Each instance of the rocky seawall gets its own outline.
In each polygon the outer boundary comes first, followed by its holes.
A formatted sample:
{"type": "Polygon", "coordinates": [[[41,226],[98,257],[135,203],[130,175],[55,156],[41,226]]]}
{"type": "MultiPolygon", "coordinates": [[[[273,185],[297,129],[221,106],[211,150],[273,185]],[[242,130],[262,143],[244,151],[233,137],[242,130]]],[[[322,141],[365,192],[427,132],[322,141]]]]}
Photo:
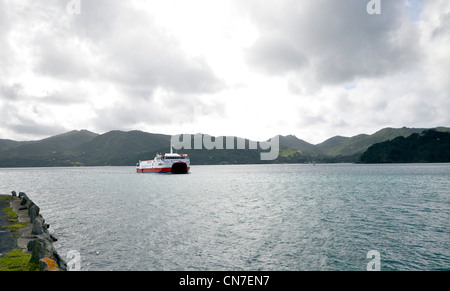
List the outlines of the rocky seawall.
{"type": "Polygon", "coordinates": [[[11,195],[15,198],[11,201],[11,206],[18,215],[18,222],[26,223],[26,226],[18,230],[17,246],[24,251],[29,252],[31,256],[30,262],[39,265],[39,271],[67,271],[67,264],[61,257],[53,246],[53,242],[57,240],[48,230],[49,226],[40,213],[40,209],[25,193],[20,192],[18,196],[14,190],[11,195]]]}

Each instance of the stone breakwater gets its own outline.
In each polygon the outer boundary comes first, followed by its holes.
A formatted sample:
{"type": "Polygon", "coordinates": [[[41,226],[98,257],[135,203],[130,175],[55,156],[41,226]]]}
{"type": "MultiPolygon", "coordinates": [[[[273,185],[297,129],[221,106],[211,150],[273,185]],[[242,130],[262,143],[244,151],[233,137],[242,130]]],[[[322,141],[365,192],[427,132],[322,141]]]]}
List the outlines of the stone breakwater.
{"type": "Polygon", "coordinates": [[[17,239],[17,244],[19,248],[30,253],[31,257],[30,262],[39,265],[39,271],[67,271],[67,263],[62,259],[53,246],[53,242],[57,240],[48,230],[49,226],[40,213],[40,209],[25,193],[20,192],[17,198],[16,191],[12,191],[12,195],[15,199],[12,200],[11,205],[14,210],[19,216],[17,221],[26,223],[27,226],[18,230],[19,236],[17,239]]]}

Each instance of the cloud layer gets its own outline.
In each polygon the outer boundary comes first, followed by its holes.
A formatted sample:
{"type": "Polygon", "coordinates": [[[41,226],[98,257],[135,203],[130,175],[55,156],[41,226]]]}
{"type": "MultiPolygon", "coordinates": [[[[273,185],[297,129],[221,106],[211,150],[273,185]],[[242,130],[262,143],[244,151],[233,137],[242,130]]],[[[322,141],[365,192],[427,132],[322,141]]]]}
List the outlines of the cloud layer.
{"type": "Polygon", "coordinates": [[[418,52],[415,44],[418,34],[417,29],[405,19],[404,5],[403,1],[383,1],[383,14],[374,16],[367,13],[366,8],[367,2],[358,0],[334,1],[324,0],[300,2],[293,0],[282,0],[270,5],[265,6],[256,1],[250,2],[249,10],[254,12],[253,18],[262,31],[261,36],[249,50],[248,57],[250,63],[263,69],[270,74],[280,74],[297,73],[301,79],[311,75],[310,81],[315,81],[321,85],[351,82],[359,78],[379,77],[410,68],[418,59],[418,52]]]}
{"type": "Polygon", "coordinates": [[[445,0],[414,0],[382,1],[382,15],[369,15],[366,10],[367,1],[356,0],[266,1],[218,1],[213,4],[205,0],[181,1],[176,0],[158,1],[81,0],[81,14],[68,13],[66,0],[31,1],[27,0],[0,0],[0,138],[33,139],[82,128],[100,132],[116,129],[128,130],[135,129],[173,134],[203,132],[215,135],[235,135],[257,139],[265,139],[277,134],[294,134],[311,142],[319,142],[334,135],[351,135],[363,132],[369,133],[386,126],[399,127],[404,126],[427,127],[442,125],[449,126],[450,86],[450,3],[445,0]]]}
{"type": "MultiPolygon", "coordinates": [[[[0,59],[4,73],[0,79],[1,109],[4,114],[3,128],[17,135],[24,134],[32,135],[53,134],[66,130],[65,126],[61,125],[57,111],[72,112],[90,120],[96,130],[108,130],[115,127],[124,128],[122,122],[129,126],[134,126],[132,122],[125,122],[132,116],[140,115],[140,122],[159,122],[158,116],[162,117],[166,116],[158,111],[154,100],[156,91],[162,91],[166,94],[177,94],[187,98],[191,95],[213,93],[220,89],[221,83],[206,62],[201,57],[195,58],[186,55],[175,39],[156,26],[151,16],[122,1],[82,1],[82,10],[80,15],[71,15],[66,9],[69,1],[48,1],[44,4],[33,1],[7,1],[1,0],[0,5],[9,9],[1,9],[1,20],[0,41],[2,45],[2,53],[0,59]],[[106,126],[105,120],[112,122],[106,126]],[[152,109],[149,105],[155,105],[152,109]]],[[[75,127],[79,121],[81,127],[88,125],[75,117],[72,121],[75,127]]],[[[169,122],[170,117],[160,120],[169,122]]]]}

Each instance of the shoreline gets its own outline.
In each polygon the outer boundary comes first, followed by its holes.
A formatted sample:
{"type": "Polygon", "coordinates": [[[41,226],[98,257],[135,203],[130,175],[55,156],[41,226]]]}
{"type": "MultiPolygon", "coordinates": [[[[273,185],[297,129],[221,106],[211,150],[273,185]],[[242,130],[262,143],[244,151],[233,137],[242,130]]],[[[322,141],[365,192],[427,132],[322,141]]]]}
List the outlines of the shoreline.
{"type": "MultiPolygon", "coordinates": [[[[49,226],[40,213],[40,209],[25,193],[20,192],[18,196],[14,190],[11,195],[0,195],[9,200],[9,205],[17,215],[16,221],[7,223],[3,220],[0,226],[2,229],[14,223],[21,225],[21,227],[11,231],[15,240],[15,247],[9,250],[10,253],[15,249],[19,249],[24,253],[28,253],[31,257],[29,263],[35,265],[39,271],[67,271],[67,264],[61,257],[53,246],[53,242],[57,240],[48,230],[49,226]]],[[[9,247],[12,246],[10,242],[9,247]]]]}
{"type": "MultiPolygon", "coordinates": [[[[450,162],[403,162],[405,163],[397,162],[375,163],[351,162],[330,162],[300,163],[286,162],[284,163],[256,163],[240,164],[236,163],[212,164],[193,164],[192,167],[205,166],[268,166],[291,165],[303,165],[307,166],[314,165],[443,165],[450,164],[450,162]]],[[[96,165],[94,166],[30,166],[4,167],[0,167],[0,169],[18,169],[16,170],[25,169],[72,169],[95,168],[105,168],[126,167],[135,169],[136,167],[133,165],[96,165]]],[[[0,194],[0,196],[5,196],[5,194],[0,194]]]]}

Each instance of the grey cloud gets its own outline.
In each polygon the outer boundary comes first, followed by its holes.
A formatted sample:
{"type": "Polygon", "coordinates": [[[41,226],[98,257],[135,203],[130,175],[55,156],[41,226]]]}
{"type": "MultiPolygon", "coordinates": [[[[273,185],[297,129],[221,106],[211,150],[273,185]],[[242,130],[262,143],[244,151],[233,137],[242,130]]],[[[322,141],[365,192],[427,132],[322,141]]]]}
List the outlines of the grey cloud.
{"type": "Polygon", "coordinates": [[[257,40],[252,49],[248,54],[247,58],[250,63],[255,66],[258,67],[271,74],[278,74],[297,70],[305,65],[307,61],[300,48],[295,45],[287,36],[279,35],[272,36],[268,35],[269,36],[263,36],[257,40]],[[283,57],[276,57],[281,56],[283,57]]]}
{"type": "MultiPolygon", "coordinates": [[[[17,103],[8,102],[6,103],[0,104],[0,116],[2,116],[0,122],[0,126],[3,130],[7,130],[14,133],[14,135],[25,136],[29,139],[40,138],[61,133],[68,131],[67,129],[62,126],[56,121],[50,124],[41,123],[39,119],[34,119],[24,115],[22,111],[21,104],[17,103]]],[[[33,110],[37,115],[41,114],[40,110],[37,106],[33,106],[33,110]]]]}
{"type": "Polygon", "coordinates": [[[77,44],[82,43],[76,35],[72,35],[67,28],[67,13],[61,4],[66,1],[49,0],[44,3],[37,1],[30,1],[26,3],[20,3],[12,1],[6,4],[0,1],[0,70],[4,70],[4,74],[0,78],[1,83],[20,82],[23,75],[29,75],[33,74],[37,77],[45,76],[54,79],[54,85],[61,81],[75,81],[89,78],[89,59],[82,55],[77,44]]]}
{"type": "Polygon", "coordinates": [[[34,44],[36,54],[34,55],[37,60],[34,70],[39,74],[52,77],[59,80],[77,80],[88,79],[93,76],[88,62],[89,58],[85,56],[75,46],[70,44],[67,40],[55,38],[51,36],[41,36],[34,44]]]}
{"type": "Polygon", "coordinates": [[[8,131],[15,136],[27,137],[25,139],[37,139],[69,131],[56,120],[50,121],[48,117],[49,111],[48,106],[53,105],[65,107],[84,102],[86,100],[78,98],[77,92],[72,92],[61,95],[58,91],[48,92],[40,96],[34,95],[30,95],[25,92],[25,88],[26,84],[20,83],[4,84],[0,79],[0,128],[4,131],[8,131]]]}
{"type": "Polygon", "coordinates": [[[67,106],[85,103],[88,98],[87,96],[89,96],[86,92],[82,91],[76,91],[66,92],[62,93],[58,91],[54,91],[52,92],[46,92],[46,94],[38,97],[42,103],[60,106],[67,106]]]}
{"type": "Polygon", "coordinates": [[[58,91],[48,91],[38,96],[36,95],[29,95],[24,92],[25,85],[22,83],[4,84],[0,81],[0,100],[8,102],[6,103],[14,104],[17,102],[21,102],[34,103],[38,102],[45,105],[51,105],[68,106],[74,104],[80,104],[85,102],[85,93],[81,90],[66,92],[62,93],[58,91]]]}
{"type": "Polygon", "coordinates": [[[255,42],[248,52],[248,62],[254,66],[275,74],[286,74],[292,72],[302,75],[312,76],[317,82],[332,84],[348,82],[360,77],[377,77],[406,68],[417,60],[416,31],[405,22],[404,1],[382,1],[382,15],[369,15],[366,11],[367,2],[359,0],[348,0],[342,1],[326,0],[310,1],[280,0],[276,8],[270,7],[271,11],[264,10],[263,6],[257,0],[247,7],[251,12],[252,18],[259,28],[261,33],[261,38],[255,42]],[[256,5],[261,5],[256,9],[256,5]]]}
{"type": "Polygon", "coordinates": [[[98,117],[92,121],[93,126],[110,129],[131,127],[143,122],[163,124],[170,122],[170,117],[165,114],[148,114],[149,110],[161,105],[154,103],[155,92],[160,90],[174,97],[159,101],[165,106],[186,102],[193,105],[195,95],[214,93],[222,89],[223,84],[216,76],[207,62],[200,57],[192,57],[186,54],[177,40],[157,25],[147,13],[134,8],[125,1],[111,0],[81,1],[81,15],[72,15],[67,13],[66,6],[70,1],[49,0],[44,3],[33,1],[25,4],[0,0],[0,81],[0,104],[2,115],[6,120],[2,122],[2,128],[18,135],[41,134],[51,134],[61,132],[56,120],[54,125],[31,120],[37,116],[22,116],[19,107],[24,104],[38,104],[42,108],[52,105],[61,106],[75,104],[96,104],[94,110],[98,117]],[[46,81],[51,81],[47,92],[34,92],[29,88],[33,86],[20,79],[22,73],[27,76],[33,75],[46,81]],[[13,30],[25,42],[19,43],[27,53],[26,57],[8,46],[8,37],[13,30]],[[114,103],[102,102],[95,102],[94,98],[105,98],[101,87],[114,95],[114,103]],[[17,76],[10,74],[17,71],[17,76]]]}
{"type": "Polygon", "coordinates": [[[2,75],[7,73],[7,69],[11,63],[11,60],[9,56],[11,51],[7,39],[9,32],[10,27],[9,22],[9,15],[8,17],[6,6],[3,0],[0,0],[0,72],[2,75]]]}
{"type": "Polygon", "coordinates": [[[40,138],[60,134],[68,131],[69,130],[59,125],[49,125],[41,124],[34,120],[30,119],[23,119],[19,124],[13,124],[9,125],[9,129],[13,131],[17,134],[24,135],[28,135],[38,137],[40,138]]]}
{"type": "MultiPolygon", "coordinates": [[[[96,43],[101,42],[106,39],[115,38],[118,30],[127,30],[132,26],[136,19],[131,13],[140,13],[137,11],[132,11],[130,9],[125,1],[113,0],[96,0],[94,1],[81,1],[81,7],[80,14],[71,16],[72,24],[70,28],[77,35],[82,38],[91,40],[96,43]]],[[[64,6],[63,9],[67,8],[63,2],[64,6]]]]}
{"type": "MultiPolygon", "coordinates": [[[[211,93],[223,89],[222,84],[205,60],[188,56],[177,41],[161,28],[157,26],[148,14],[129,5],[126,1],[112,0],[81,1],[81,15],[72,15],[66,12],[66,5],[70,2],[53,0],[46,3],[33,2],[25,10],[14,4],[9,7],[16,19],[0,20],[0,23],[19,25],[23,33],[35,33],[28,38],[32,57],[33,70],[36,75],[47,76],[57,81],[71,81],[75,84],[80,81],[111,83],[125,94],[138,90],[145,96],[151,96],[154,91],[159,88],[180,93],[211,93]],[[32,28],[39,24],[39,29],[32,28]]],[[[9,51],[4,58],[0,50],[0,62],[17,55],[9,51]]],[[[9,30],[0,28],[0,45],[2,33],[7,34],[9,30]]]]}
{"type": "Polygon", "coordinates": [[[0,98],[4,100],[11,100],[9,101],[15,100],[19,100],[22,96],[23,85],[19,83],[15,83],[11,85],[7,85],[3,84],[0,83],[0,98]]]}
{"type": "Polygon", "coordinates": [[[161,88],[179,93],[210,93],[221,89],[222,85],[206,62],[199,58],[193,58],[185,54],[176,39],[172,38],[162,29],[155,24],[149,15],[129,6],[125,1],[113,0],[102,0],[98,1],[82,1],[81,14],[73,17],[70,32],[86,40],[92,51],[98,53],[98,63],[95,67],[95,73],[99,79],[116,83],[127,95],[130,91],[139,91],[145,96],[151,95],[155,89],[161,88]]]}
{"type": "Polygon", "coordinates": [[[450,36],[450,13],[445,13],[447,14],[444,14],[439,17],[440,21],[440,25],[434,29],[432,34],[433,38],[445,37],[449,38],[450,36]]]}
{"type": "Polygon", "coordinates": [[[125,35],[120,39],[120,43],[115,43],[106,54],[106,65],[104,69],[105,74],[109,74],[110,78],[125,88],[129,87],[150,92],[158,88],[162,88],[179,93],[210,93],[215,91],[220,88],[220,84],[207,64],[200,59],[195,59],[189,58],[176,46],[167,38],[163,35],[159,35],[156,31],[149,31],[147,35],[143,35],[139,37],[125,35]]]}
{"type": "Polygon", "coordinates": [[[160,105],[152,99],[132,98],[124,98],[123,100],[116,102],[109,107],[99,108],[96,112],[96,116],[89,123],[98,131],[103,132],[116,129],[123,130],[127,130],[136,129],[136,126],[143,123],[151,125],[160,124],[169,124],[172,116],[176,112],[173,110],[167,110],[167,108],[160,105]]]}
{"type": "Polygon", "coordinates": [[[302,113],[299,118],[299,121],[297,122],[297,126],[301,127],[322,124],[326,123],[326,122],[325,118],[321,115],[314,114],[308,113],[302,113]]]}
{"type": "Polygon", "coordinates": [[[193,124],[203,117],[208,116],[213,116],[217,118],[223,118],[226,113],[222,101],[205,102],[197,96],[190,96],[190,98],[184,98],[184,95],[171,94],[163,97],[166,102],[162,105],[160,98],[155,99],[133,98],[125,98],[108,107],[97,110],[95,117],[89,121],[93,129],[99,132],[104,132],[115,129],[126,130],[136,129],[142,124],[153,126],[158,125],[171,125],[173,126],[193,124]]]}

